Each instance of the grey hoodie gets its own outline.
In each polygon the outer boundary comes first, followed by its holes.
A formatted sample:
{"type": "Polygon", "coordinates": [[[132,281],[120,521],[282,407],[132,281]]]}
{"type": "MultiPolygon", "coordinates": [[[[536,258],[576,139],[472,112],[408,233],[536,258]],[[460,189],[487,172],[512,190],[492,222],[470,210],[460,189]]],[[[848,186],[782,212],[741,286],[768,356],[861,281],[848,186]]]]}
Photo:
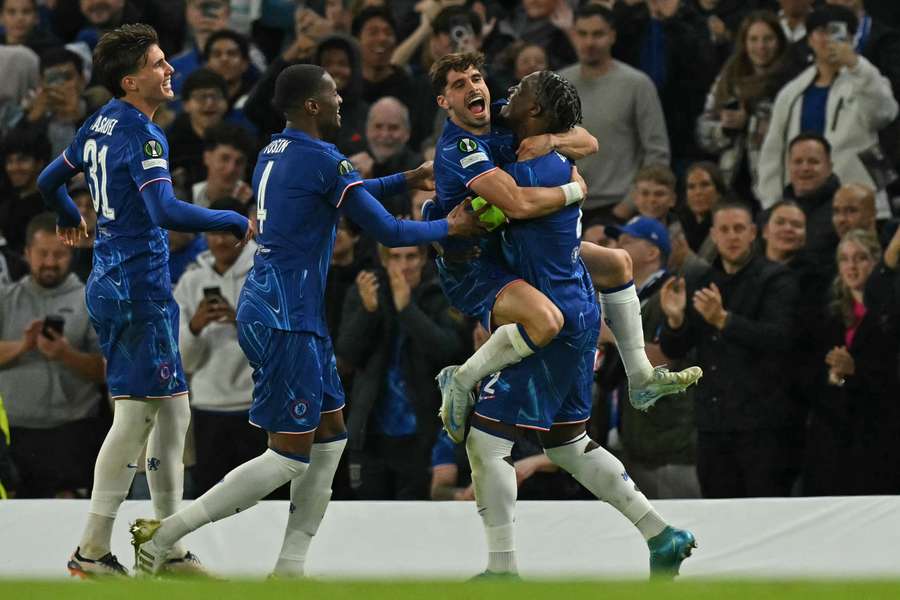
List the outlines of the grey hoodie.
{"type": "MultiPolygon", "coordinates": [[[[0,393],[7,408],[10,426],[40,429],[51,428],[92,415],[97,408],[100,393],[98,385],[76,374],[58,361],[51,361],[36,349],[0,367],[0,393]]],[[[50,315],[61,315],[65,320],[64,335],[72,347],[81,352],[100,354],[100,350],[97,336],[90,322],[84,299],[84,284],[71,272],[57,288],[47,289],[36,284],[30,275],[0,290],[0,339],[7,341],[20,340],[29,322],[50,315]]]]}

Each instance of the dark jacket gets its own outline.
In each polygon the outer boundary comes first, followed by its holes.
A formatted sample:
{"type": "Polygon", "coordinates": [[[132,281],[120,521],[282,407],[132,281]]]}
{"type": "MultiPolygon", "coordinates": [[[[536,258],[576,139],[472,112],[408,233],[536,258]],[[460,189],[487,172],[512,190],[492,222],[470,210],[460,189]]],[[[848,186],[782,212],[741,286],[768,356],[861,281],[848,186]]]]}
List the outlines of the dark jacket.
{"type": "Polygon", "coordinates": [[[832,175],[821,188],[806,196],[798,197],[791,184],[784,189],[784,198],[796,201],[804,212],[806,217],[806,245],[804,249],[810,259],[816,264],[824,267],[832,265],[835,259],[835,252],[839,241],[832,222],[832,202],[834,194],[842,184],[836,175],[832,175]]]}
{"type": "Polygon", "coordinates": [[[719,259],[697,279],[687,282],[687,305],[684,324],[677,330],[672,330],[665,322],[660,337],[661,350],[669,357],[682,358],[692,349],[697,349],[697,362],[705,371],[695,393],[698,432],[750,431],[794,426],[799,418],[797,407],[788,394],[789,356],[792,340],[792,307],[797,292],[796,285],[790,273],[784,266],[772,263],[759,256],[754,256],[739,272],[730,275],[725,272],[719,259]],[[722,294],[724,307],[729,314],[725,327],[721,332],[707,323],[693,308],[691,298],[696,290],[707,287],[715,282],[722,294]]]}
{"type": "MultiPolygon", "coordinates": [[[[344,88],[338,90],[343,100],[341,107],[341,126],[337,139],[333,142],[346,157],[365,149],[365,125],[369,106],[362,98],[362,78],[356,41],[341,35],[335,35],[324,39],[319,45],[313,58],[315,64],[321,64],[321,56],[324,50],[330,48],[343,48],[350,58],[351,76],[350,80],[344,88]]],[[[280,55],[275,57],[249,94],[243,106],[244,115],[259,128],[260,134],[264,139],[283,130],[285,125],[284,116],[272,106],[277,77],[286,68],[295,64],[302,64],[307,61],[291,62],[285,61],[280,55]]]]}
{"type": "MultiPolygon", "coordinates": [[[[675,16],[662,22],[662,28],[665,39],[665,82],[656,82],[666,122],[673,160],[705,156],[697,145],[694,134],[694,127],[699,116],[703,111],[706,96],[716,74],[713,64],[713,52],[706,23],[689,6],[683,6],[675,16]]],[[[618,26],[616,43],[613,49],[614,57],[638,69],[642,69],[642,52],[651,28],[651,18],[646,4],[642,3],[632,6],[619,2],[615,9],[618,26]]]]}
{"type": "Polygon", "coordinates": [[[811,408],[804,478],[804,493],[809,495],[900,494],[900,397],[897,392],[900,382],[897,365],[900,354],[900,279],[897,272],[880,263],[873,271],[866,285],[864,300],[867,310],[848,349],[855,362],[855,374],[847,377],[842,388],[827,383],[828,368],[824,361],[826,355],[833,347],[845,345],[846,326],[841,317],[826,310],[817,333],[819,368],[816,378],[808,383],[818,390],[811,408]]]}
{"type": "Polygon", "coordinates": [[[371,313],[364,308],[356,284],[349,288],[345,299],[340,329],[336,344],[336,354],[356,371],[351,395],[348,421],[349,451],[360,451],[365,447],[368,425],[373,409],[382,396],[396,336],[401,333],[408,336],[402,361],[402,366],[417,421],[418,437],[424,456],[428,456],[435,441],[439,423],[437,412],[440,405],[440,395],[434,379],[440,369],[462,358],[465,347],[462,320],[451,308],[436,279],[423,272],[423,282],[412,291],[410,304],[399,314],[395,309],[388,279],[384,270],[379,269],[378,311],[371,313]]]}

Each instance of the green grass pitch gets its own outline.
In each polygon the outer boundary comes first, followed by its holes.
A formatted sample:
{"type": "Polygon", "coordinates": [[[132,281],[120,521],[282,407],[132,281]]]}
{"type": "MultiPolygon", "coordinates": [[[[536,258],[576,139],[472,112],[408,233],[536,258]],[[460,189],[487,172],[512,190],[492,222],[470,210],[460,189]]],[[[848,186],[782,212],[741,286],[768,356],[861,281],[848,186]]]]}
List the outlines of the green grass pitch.
{"type": "Polygon", "coordinates": [[[431,600],[737,600],[831,600],[835,599],[874,600],[900,598],[900,582],[888,581],[858,582],[832,581],[736,582],[695,580],[676,582],[513,582],[497,581],[472,583],[420,582],[238,581],[193,582],[179,581],[55,582],[0,581],[0,598],[7,600],[108,600],[116,599],[139,600],[431,600]]]}

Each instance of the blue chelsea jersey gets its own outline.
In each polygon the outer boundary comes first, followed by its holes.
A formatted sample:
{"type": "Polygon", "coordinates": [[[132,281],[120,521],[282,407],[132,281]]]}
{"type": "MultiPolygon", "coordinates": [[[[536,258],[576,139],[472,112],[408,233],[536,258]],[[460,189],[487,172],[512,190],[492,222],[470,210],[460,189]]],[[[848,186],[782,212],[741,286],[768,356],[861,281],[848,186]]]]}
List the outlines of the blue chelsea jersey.
{"type": "MultiPolygon", "coordinates": [[[[580,257],[581,213],[579,205],[570,205],[552,214],[534,219],[513,221],[501,232],[503,252],[509,268],[548,297],[561,311],[565,318],[564,332],[580,330],[600,317],[592,281],[580,257]]],[[[508,164],[505,169],[516,181],[520,187],[551,187],[565,184],[571,180],[572,163],[558,152],[552,152],[532,160],[508,164]]]]}
{"type": "Polygon", "coordinates": [[[141,193],[146,186],[157,181],[171,181],[168,165],[169,148],[164,134],[160,128],[132,105],[114,98],[86,120],[63,155],[65,161],[73,168],[84,173],[98,218],[89,288],[95,293],[112,299],[155,300],[171,298],[171,284],[168,267],[168,234],[151,220],[141,193]]]}
{"type": "Polygon", "coordinates": [[[324,337],[328,335],[324,311],[324,291],[339,219],[339,207],[351,187],[364,184],[357,170],[333,145],[313,138],[297,130],[287,129],[276,135],[260,153],[253,177],[253,186],[258,204],[257,213],[259,249],[242,291],[237,313],[238,321],[257,322],[274,329],[308,332],[324,337]]]}

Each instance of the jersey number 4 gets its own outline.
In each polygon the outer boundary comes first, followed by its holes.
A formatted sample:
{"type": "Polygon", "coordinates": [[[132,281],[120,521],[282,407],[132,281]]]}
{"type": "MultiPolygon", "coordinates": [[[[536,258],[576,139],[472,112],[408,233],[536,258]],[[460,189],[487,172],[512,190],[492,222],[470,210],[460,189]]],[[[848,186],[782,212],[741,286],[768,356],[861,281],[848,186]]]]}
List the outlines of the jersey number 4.
{"type": "Polygon", "coordinates": [[[83,162],[88,168],[88,182],[95,212],[110,220],[115,220],[115,212],[109,205],[107,193],[107,174],[106,159],[108,151],[108,146],[104,145],[99,148],[95,140],[89,138],[85,143],[83,151],[83,162]]]}
{"type": "Polygon", "coordinates": [[[267,217],[267,213],[265,207],[266,193],[268,181],[275,161],[269,161],[266,165],[260,179],[258,186],[257,194],[258,203],[256,216],[259,229],[259,234],[263,234],[264,224],[267,217]]]}

